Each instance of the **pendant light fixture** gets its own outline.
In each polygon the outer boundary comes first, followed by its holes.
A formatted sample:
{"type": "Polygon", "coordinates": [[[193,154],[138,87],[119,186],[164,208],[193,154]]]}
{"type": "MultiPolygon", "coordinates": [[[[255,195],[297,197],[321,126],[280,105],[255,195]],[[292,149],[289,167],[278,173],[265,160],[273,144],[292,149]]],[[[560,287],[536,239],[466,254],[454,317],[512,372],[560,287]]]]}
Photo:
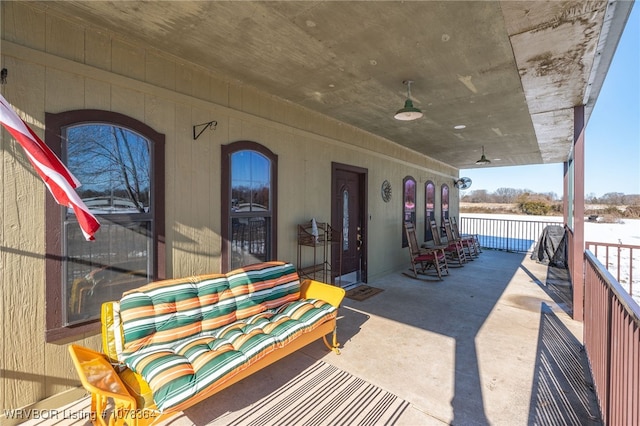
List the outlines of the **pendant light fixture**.
{"type": "Polygon", "coordinates": [[[409,121],[417,119],[423,116],[423,114],[420,109],[414,107],[411,98],[410,85],[414,82],[411,80],[406,80],[402,83],[407,85],[407,99],[405,102],[404,107],[397,111],[393,118],[403,121],[409,121]]]}
{"type": "Polygon", "coordinates": [[[491,161],[486,158],[485,155],[484,150],[484,146],[482,146],[482,154],[480,159],[476,161],[476,164],[481,165],[483,165],[491,163],[491,161]]]}

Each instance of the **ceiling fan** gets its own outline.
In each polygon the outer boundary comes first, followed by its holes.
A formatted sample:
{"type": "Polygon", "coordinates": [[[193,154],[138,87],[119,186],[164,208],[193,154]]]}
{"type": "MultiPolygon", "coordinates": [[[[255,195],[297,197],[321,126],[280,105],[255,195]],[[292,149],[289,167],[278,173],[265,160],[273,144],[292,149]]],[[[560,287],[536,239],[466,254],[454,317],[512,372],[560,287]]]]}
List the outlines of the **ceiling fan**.
{"type": "Polygon", "coordinates": [[[467,189],[471,186],[472,182],[473,181],[469,178],[467,177],[463,177],[456,180],[454,180],[454,186],[458,189],[463,190],[467,189]]]}

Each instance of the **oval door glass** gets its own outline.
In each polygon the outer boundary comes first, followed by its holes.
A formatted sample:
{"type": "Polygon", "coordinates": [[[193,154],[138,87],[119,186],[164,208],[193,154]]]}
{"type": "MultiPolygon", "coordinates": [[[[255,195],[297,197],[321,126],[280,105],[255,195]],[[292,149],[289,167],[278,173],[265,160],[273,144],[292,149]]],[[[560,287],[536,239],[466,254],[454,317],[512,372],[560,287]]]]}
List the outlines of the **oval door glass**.
{"type": "Polygon", "coordinates": [[[349,193],[346,188],[343,192],[343,251],[349,251],[349,219],[350,221],[349,214],[349,193]]]}

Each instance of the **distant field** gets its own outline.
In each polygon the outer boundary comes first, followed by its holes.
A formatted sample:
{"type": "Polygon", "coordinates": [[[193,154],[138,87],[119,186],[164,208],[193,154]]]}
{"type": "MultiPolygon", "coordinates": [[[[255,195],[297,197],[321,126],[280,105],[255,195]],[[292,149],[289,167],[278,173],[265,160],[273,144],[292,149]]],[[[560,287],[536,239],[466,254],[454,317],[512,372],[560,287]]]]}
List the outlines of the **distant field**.
{"type": "Polygon", "coordinates": [[[460,209],[461,211],[482,209],[491,210],[507,211],[511,211],[517,214],[517,204],[513,203],[478,203],[460,202],[460,209]]]}
{"type": "MultiPolygon", "coordinates": [[[[519,211],[517,203],[480,203],[460,202],[460,212],[474,212],[478,213],[482,212],[489,213],[522,214],[524,214],[519,211]]],[[[610,207],[610,206],[603,204],[585,204],[585,212],[591,211],[604,210],[610,207]]],[[[621,212],[625,210],[627,206],[622,205],[617,207],[621,212]]],[[[557,216],[557,213],[553,214],[557,216]]]]}

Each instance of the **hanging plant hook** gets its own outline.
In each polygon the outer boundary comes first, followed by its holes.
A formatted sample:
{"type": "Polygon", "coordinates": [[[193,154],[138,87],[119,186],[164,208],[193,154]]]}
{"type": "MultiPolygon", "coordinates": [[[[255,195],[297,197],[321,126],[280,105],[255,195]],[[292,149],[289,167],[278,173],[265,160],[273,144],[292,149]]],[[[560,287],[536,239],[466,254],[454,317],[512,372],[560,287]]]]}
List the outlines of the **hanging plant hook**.
{"type": "Polygon", "coordinates": [[[195,125],[193,127],[193,140],[197,140],[204,131],[208,128],[215,130],[215,129],[217,125],[217,121],[214,120],[209,122],[195,125]],[[197,134],[197,128],[203,126],[204,126],[197,134]]]}

